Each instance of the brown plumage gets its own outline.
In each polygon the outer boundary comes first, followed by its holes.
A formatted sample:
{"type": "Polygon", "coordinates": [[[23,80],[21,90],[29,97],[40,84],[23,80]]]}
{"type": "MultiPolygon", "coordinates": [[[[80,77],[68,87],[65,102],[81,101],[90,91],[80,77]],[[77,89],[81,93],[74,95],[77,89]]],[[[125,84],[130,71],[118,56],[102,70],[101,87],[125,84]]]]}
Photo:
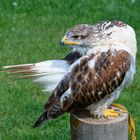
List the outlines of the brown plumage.
{"type": "MultiPolygon", "coordinates": [[[[104,21],[94,25],[90,25],[86,24],[77,25],[68,30],[65,35],[61,41],[61,44],[66,45],[72,45],[75,50],[81,54],[76,61],[70,66],[67,73],[59,83],[53,91],[46,104],[45,103],[44,112],[39,118],[33,126],[36,127],[43,123],[45,120],[49,120],[54,119],[59,116],[65,112],[69,112],[71,113],[78,110],[87,109],[94,116],[102,117],[102,112],[106,109],[119,97],[120,93],[124,86],[128,85],[132,81],[135,71],[135,60],[137,48],[136,47],[136,42],[135,33],[133,29],[128,25],[122,22],[118,21],[104,21]]],[[[68,56],[68,59],[71,60],[71,57],[68,56]]]]}
{"type": "Polygon", "coordinates": [[[95,103],[101,100],[106,96],[112,93],[116,88],[120,86],[123,81],[126,74],[126,73],[130,67],[130,62],[131,58],[129,54],[125,51],[122,50],[118,51],[113,51],[113,53],[110,49],[107,53],[103,52],[102,53],[98,53],[95,55],[90,55],[89,57],[85,57],[81,58],[80,62],[74,66],[72,70],[69,74],[69,76],[65,77],[59,84],[56,88],[46,104],[44,109],[45,109],[43,117],[43,119],[45,115],[46,117],[43,121],[42,116],[40,117],[33,127],[37,126],[45,120],[48,119],[53,119],[59,116],[65,112],[72,112],[76,110],[77,109],[81,109],[86,107],[91,104],[95,103]],[[64,97],[62,103],[60,99],[62,95],[69,87],[71,90],[71,94],[68,96],[64,97]],[[94,67],[91,69],[88,64],[90,60],[95,60],[96,61],[94,67]]]}

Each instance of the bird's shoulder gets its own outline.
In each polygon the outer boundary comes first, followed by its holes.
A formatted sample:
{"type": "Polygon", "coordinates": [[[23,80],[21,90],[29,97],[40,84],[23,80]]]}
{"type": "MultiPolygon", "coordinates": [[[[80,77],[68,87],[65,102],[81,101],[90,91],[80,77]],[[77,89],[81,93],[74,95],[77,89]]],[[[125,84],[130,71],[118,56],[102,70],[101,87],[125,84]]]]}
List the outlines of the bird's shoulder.
{"type": "Polygon", "coordinates": [[[101,52],[87,56],[85,56],[81,58],[76,62],[71,70],[70,75],[69,85],[71,89],[72,93],[72,95],[75,101],[84,103],[89,103],[96,102],[103,98],[108,94],[111,94],[115,89],[121,85],[127,72],[130,68],[131,62],[131,57],[128,52],[122,50],[116,51],[112,51],[110,50],[106,52],[101,52]]]}

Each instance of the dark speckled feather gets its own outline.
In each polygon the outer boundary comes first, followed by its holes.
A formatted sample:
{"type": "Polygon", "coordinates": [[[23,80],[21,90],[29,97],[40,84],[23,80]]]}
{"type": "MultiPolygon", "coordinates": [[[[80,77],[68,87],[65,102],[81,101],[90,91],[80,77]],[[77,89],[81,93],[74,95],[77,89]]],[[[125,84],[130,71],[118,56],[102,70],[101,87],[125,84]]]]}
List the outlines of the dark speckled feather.
{"type": "MultiPolygon", "coordinates": [[[[115,89],[121,85],[127,72],[130,67],[130,56],[127,52],[122,50],[118,51],[113,51],[109,50],[108,52],[100,52],[95,55],[92,54],[88,56],[83,57],[79,60],[81,61],[75,65],[72,70],[58,85],[52,94],[49,98],[47,104],[46,102],[45,108],[46,114],[42,113],[48,118],[46,119],[53,119],[59,116],[65,112],[72,112],[76,110],[76,109],[80,109],[92,104],[98,102],[104,98],[108,95],[112,93],[115,89]],[[71,94],[68,95],[70,96],[65,96],[61,101],[61,97],[64,93],[69,87],[71,90],[71,94]],[[89,64],[90,61],[95,61],[95,65],[91,68],[89,64]]],[[[41,120],[42,122],[42,119],[45,117],[41,117],[41,120]]],[[[40,122],[38,119],[37,122],[40,122]]],[[[38,124],[35,125],[38,126],[38,124]]]]}

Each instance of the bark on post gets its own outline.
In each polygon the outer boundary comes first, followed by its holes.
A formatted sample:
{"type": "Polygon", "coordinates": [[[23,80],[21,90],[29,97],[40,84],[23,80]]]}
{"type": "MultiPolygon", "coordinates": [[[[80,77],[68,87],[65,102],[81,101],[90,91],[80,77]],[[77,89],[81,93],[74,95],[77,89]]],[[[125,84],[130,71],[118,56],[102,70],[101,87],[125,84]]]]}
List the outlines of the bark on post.
{"type": "Polygon", "coordinates": [[[86,114],[82,113],[83,114],[71,114],[71,119],[70,123],[71,127],[71,140],[128,140],[128,114],[126,113],[124,113],[118,117],[116,117],[109,119],[102,118],[98,119],[94,119],[90,116],[86,114]]]}

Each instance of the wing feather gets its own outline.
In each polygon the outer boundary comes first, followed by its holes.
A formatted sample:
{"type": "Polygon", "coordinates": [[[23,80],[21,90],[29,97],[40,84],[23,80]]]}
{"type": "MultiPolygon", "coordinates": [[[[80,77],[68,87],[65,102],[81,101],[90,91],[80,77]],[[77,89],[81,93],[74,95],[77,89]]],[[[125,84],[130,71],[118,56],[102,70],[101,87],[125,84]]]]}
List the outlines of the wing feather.
{"type": "Polygon", "coordinates": [[[3,71],[9,73],[11,77],[19,79],[26,78],[32,78],[32,81],[35,83],[42,85],[45,91],[50,91],[54,90],[57,85],[61,80],[64,76],[65,75],[66,75],[71,64],[75,62],[75,61],[81,57],[80,53],[76,51],[74,51],[70,53],[61,60],[48,60],[36,63],[30,64],[24,64],[16,65],[4,66],[2,70],[3,71]]]}
{"type": "Polygon", "coordinates": [[[100,52],[96,54],[92,54],[88,56],[84,56],[74,63],[71,70],[68,74],[69,75],[65,76],[57,86],[48,100],[48,101],[45,106],[45,109],[48,115],[47,114],[48,119],[56,118],[57,117],[57,113],[60,112],[58,116],[65,112],[72,112],[80,108],[80,109],[88,106],[94,103],[96,103],[103,99],[108,95],[109,95],[122,84],[123,81],[127,72],[130,68],[131,62],[131,57],[127,52],[122,50],[118,51],[113,50],[113,51],[109,50],[108,52],[100,52]],[[56,110],[53,109],[56,103],[60,106],[56,108],[54,109],[56,110]],[[67,94],[66,93],[67,89],[71,91],[71,93],[67,94]],[[53,116],[50,115],[53,114],[53,116]]]}
{"type": "Polygon", "coordinates": [[[84,59],[81,59],[81,61],[73,70],[71,74],[71,78],[70,80],[72,83],[71,89],[74,101],[83,104],[91,104],[99,101],[105,97],[106,96],[110,94],[117,88],[121,85],[128,70],[130,69],[131,59],[130,55],[125,51],[121,51],[111,51],[99,53],[97,55],[93,55],[89,56],[85,65],[81,65],[82,61],[84,61],[84,59]],[[94,60],[95,60],[95,62],[93,61],[94,65],[92,63],[92,69],[88,62],[92,60],[94,60]],[[78,70],[74,69],[78,66],[78,70]],[[84,99],[80,99],[83,97],[84,97],[84,99]],[[85,70],[86,68],[86,72],[85,74],[85,70]]]}

